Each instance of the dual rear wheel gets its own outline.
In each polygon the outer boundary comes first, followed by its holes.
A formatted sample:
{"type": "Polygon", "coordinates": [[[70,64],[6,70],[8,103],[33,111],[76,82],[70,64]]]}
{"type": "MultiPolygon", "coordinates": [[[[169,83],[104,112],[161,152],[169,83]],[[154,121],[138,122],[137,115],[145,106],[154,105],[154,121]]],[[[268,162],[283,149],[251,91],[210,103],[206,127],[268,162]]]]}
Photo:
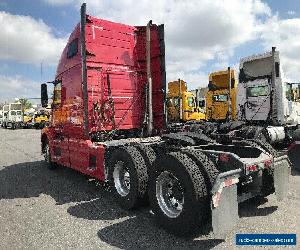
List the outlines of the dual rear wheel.
{"type": "Polygon", "coordinates": [[[147,200],[150,202],[150,206],[158,224],[169,231],[179,235],[185,235],[204,225],[208,216],[210,209],[208,199],[208,192],[204,177],[198,165],[185,153],[175,152],[158,155],[152,164],[152,168],[148,166],[140,147],[129,147],[117,148],[109,155],[108,164],[108,175],[113,193],[120,206],[126,209],[131,209],[136,208],[147,200]]]}

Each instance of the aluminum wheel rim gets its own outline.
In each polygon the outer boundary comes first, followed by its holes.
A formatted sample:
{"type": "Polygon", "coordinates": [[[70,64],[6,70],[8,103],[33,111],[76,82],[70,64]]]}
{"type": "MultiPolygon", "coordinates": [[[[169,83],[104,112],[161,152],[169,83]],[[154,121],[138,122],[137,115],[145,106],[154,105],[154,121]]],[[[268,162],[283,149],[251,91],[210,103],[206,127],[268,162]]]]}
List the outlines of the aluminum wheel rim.
{"type": "Polygon", "coordinates": [[[160,208],[164,213],[164,214],[170,218],[174,218],[178,217],[181,213],[183,209],[184,199],[184,192],[181,185],[180,181],[171,173],[167,171],[163,171],[158,177],[156,183],[156,197],[160,208]],[[174,195],[174,189],[175,185],[177,188],[177,195],[174,195]],[[181,189],[180,191],[178,188],[179,186],[181,189]]]}
{"type": "Polygon", "coordinates": [[[130,174],[123,161],[117,161],[117,163],[115,165],[113,174],[114,184],[117,191],[119,195],[120,195],[123,197],[128,195],[130,191],[130,174]]]}

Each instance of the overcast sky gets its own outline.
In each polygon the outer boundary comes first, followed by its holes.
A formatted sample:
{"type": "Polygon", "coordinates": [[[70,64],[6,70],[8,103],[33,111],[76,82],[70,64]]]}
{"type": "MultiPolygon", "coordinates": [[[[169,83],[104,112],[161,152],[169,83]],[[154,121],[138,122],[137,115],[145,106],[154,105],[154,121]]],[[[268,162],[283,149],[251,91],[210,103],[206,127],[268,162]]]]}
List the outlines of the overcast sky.
{"type": "MultiPolygon", "coordinates": [[[[237,68],[241,57],[264,52],[276,46],[280,52],[282,64],[285,76],[289,81],[300,81],[300,3],[296,0],[275,1],[245,0],[191,0],[187,1],[171,0],[100,0],[86,0],[88,13],[101,18],[133,25],[145,25],[151,18],[156,24],[164,23],[166,39],[166,60],[167,80],[183,79],[188,82],[190,89],[208,85],[208,74],[213,71],[225,69],[229,66],[237,68]]],[[[9,101],[16,97],[39,97],[41,81],[48,81],[54,79],[57,63],[69,35],[80,19],[79,8],[83,1],[77,0],[0,0],[0,25],[1,29],[0,44],[0,102],[9,101]],[[41,75],[41,62],[43,67],[41,75]]]]}

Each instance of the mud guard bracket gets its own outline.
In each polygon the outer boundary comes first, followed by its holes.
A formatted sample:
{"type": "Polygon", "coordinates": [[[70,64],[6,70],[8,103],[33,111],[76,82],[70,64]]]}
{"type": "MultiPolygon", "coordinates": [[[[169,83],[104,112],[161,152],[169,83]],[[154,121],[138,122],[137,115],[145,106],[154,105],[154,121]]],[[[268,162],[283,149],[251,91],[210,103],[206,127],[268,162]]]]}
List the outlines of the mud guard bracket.
{"type": "Polygon", "coordinates": [[[224,239],[226,235],[229,231],[233,230],[236,225],[239,218],[238,213],[237,189],[237,185],[235,184],[228,187],[224,187],[222,191],[222,194],[218,203],[218,205],[216,208],[212,203],[212,225],[213,233],[215,238],[224,239]]]}

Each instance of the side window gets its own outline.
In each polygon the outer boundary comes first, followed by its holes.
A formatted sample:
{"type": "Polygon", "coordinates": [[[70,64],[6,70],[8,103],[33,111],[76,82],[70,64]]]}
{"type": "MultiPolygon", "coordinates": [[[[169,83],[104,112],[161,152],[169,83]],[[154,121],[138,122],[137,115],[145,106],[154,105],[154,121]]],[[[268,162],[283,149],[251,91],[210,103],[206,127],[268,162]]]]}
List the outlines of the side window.
{"type": "Polygon", "coordinates": [[[67,54],[67,58],[71,58],[73,57],[77,54],[78,50],[78,38],[75,39],[69,44],[67,54]]]}
{"type": "Polygon", "coordinates": [[[216,102],[227,102],[228,100],[228,96],[226,95],[213,95],[213,101],[216,102]]]}
{"type": "Polygon", "coordinates": [[[192,97],[188,97],[188,106],[190,107],[194,107],[194,98],[192,97]]]}
{"type": "Polygon", "coordinates": [[[180,98],[176,97],[174,98],[173,99],[173,103],[175,107],[179,106],[180,102],[180,98]]]}
{"type": "Polygon", "coordinates": [[[279,74],[280,70],[280,69],[279,65],[280,67],[279,62],[275,62],[275,69],[276,77],[279,77],[280,73],[279,74]]]}
{"type": "Polygon", "coordinates": [[[231,88],[234,88],[235,86],[235,78],[231,78],[231,88]]]}
{"type": "Polygon", "coordinates": [[[62,89],[61,82],[57,82],[54,87],[53,103],[55,105],[60,105],[61,103],[61,91],[62,89]]]}

